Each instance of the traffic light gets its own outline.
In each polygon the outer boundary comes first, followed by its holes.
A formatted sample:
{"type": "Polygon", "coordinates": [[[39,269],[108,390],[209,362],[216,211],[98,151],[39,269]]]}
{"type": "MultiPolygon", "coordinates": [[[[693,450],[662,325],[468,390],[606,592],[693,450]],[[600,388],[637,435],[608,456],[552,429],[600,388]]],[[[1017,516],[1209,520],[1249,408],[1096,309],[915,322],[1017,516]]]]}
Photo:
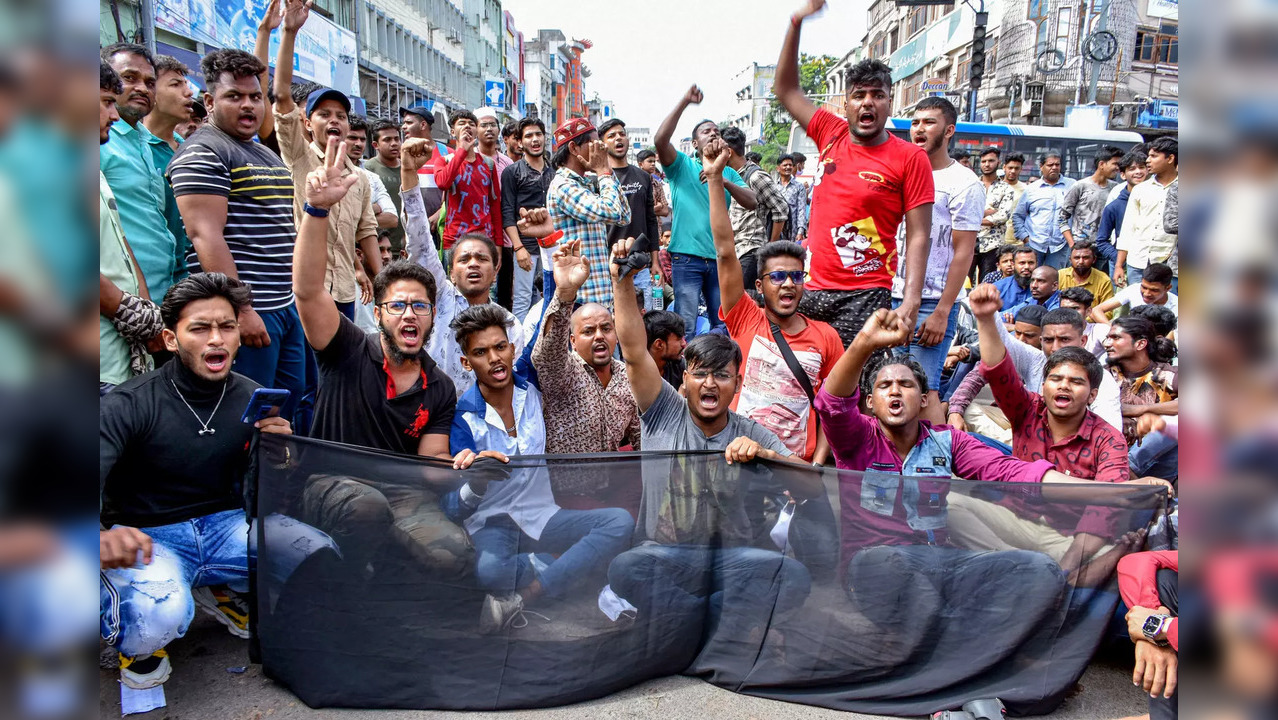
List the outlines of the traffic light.
{"type": "Polygon", "coordinates": [[[970,70],[970,88],[975,89],[980,87],[985,68],[986,52],[985,53],[986,31],[985,13],[978,13],[976,23],[973,30],[973,39],[969,66],[970,70]]]}

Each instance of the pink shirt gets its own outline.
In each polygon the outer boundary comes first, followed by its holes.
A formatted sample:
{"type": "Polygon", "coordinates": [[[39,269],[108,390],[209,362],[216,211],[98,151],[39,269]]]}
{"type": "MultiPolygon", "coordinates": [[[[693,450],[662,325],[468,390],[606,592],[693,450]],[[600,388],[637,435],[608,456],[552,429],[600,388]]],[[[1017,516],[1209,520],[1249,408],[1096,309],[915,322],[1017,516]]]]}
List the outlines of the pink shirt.
{"type": "Polygon", "coordinates": [[[945,544],[948,538],[946,527],[948,480],[954,477],[996,482],[1039,483],[1053,464],[1045,460],[1027,462],[1005,455],[969,435],[945,425],[935,426],[920,419],[920,440],[907,458],[902,459],[874,416],[862,414],[858,408],[859,390],[847,398],[835,397],[822,388],[816,394],[815,406],[839,469],[861,471],[864,476],[840,475],[840,492],[843,565],[861,548],[883,545],[945,544]]]}

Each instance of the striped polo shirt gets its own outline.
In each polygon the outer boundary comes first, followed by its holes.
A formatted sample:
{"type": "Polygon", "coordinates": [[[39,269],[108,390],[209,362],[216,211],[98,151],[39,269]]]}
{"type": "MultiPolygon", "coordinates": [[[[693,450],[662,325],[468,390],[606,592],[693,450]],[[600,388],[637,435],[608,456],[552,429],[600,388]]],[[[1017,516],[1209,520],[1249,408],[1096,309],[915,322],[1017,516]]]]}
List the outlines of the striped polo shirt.
{"type": "MultiPolygon", "coordinates": [[[[228,198],[227,216],[223,237],[235,262],[239,278],[251,286],[255,311],[269,311],[284,308],[292,304],[292,262],[296,233],[293,214],[293,183],[288,169],[279,157],[259,143],[237,140],[209,123],[197,131],[183,144],[169,165],[167,173],[176,198],[186,195],[218,195],[228,198]]],[[[189,272],[200,272],[201,268],[195,252],[191,250],[186,259],[189,272]]]]}

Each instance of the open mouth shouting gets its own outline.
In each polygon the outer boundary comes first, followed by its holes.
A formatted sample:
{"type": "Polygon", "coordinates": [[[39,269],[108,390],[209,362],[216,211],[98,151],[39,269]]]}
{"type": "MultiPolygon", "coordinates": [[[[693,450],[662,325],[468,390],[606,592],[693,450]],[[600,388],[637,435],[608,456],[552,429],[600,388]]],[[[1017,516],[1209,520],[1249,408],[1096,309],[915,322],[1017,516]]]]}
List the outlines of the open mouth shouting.
{"type": "Polygon", "coordinates": [[[230,354],[225,349],[218,348],[205,351],[202,357],[206,370],[212,375],[216,375],[220,374],[228,369],[230,364],[230,354]]]}
{"type": "Polygon", "coordinates": [[[869,130],[873,129],[877,120],[877,115],[873,111],[867,110],[860,110],[856,116],[856,124],[859,129],[865,130],[869,130]]]}
{"type": "Polygon", "coordinates": [[[414,323],[410,322],[406,322],[401,325],[399,332],[400,337],[405,347],[410,348],[415,348],[420,345],[421,335],[421,329],[414,323]]]}
{"type": "Polygon", "coordinates": [[[326,127],[325,132],[326,136],[339,139],[339,141],[344,139],[344,134],[340,128],[334,124],[326,127]]]}
{"type": "Polygon", "coordinates": [[[510,377],[509,369],[503,363],[497,363],[490,367],[489,375],[492,380],[498,382],[503,382],[510,377]]]}
{"type": "Polygon", "coordinates": [[[778,309],[785,311],[792,311],[797,308],[798,296],[798,292],[787,290],[781,290],[777,296],[777,301],[778,309]]]}
{"type": "Polygon", "coordinates": [[[1062,392],[1054,395],[1052,401],[1054,407],[1058,409],[1067,409],[1072,404],[1074,400],[1073,396],[1067,393],[1062,392]]]}
{"type": "Polygon", "coordinates": [[[239,115],[237,122],[242,128],[255,130],[259,125],[256,113],[252,112],[244,112],[239,115]]]}
{"type": "Polygon", "coordinates": [[[704,389],[698,393],[698,404],[703,413],[710,414],[717,412],[720,405],[720,398],[718,392],[713,390],[704,389]]]}
{"type": "Polygon", "coordinates": [[[594,358],[597,362],[602,362],[606,361],[610,358],[611,354],[606,343],[601,341],[599,341],[592,344],[591,351],[594,358]]]}
{"type": "Polygon", "coordinates": [[[890,416],[895,417],[900,417],[905,412],[905,404],[901,398],[891,398],[887,404],[887,411],[890,416]]]}

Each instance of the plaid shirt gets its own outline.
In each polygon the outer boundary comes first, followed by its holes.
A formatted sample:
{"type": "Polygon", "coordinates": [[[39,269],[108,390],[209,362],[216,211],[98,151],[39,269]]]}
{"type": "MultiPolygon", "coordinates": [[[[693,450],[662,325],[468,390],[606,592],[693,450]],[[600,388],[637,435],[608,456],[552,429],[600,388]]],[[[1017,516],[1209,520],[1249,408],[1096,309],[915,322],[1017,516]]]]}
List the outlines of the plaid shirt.
{"type": "Polygon", "coordinates": [[[789,204],[772,178],[755,163],[748,162],[740,169],[740,174],[755,193],[758,202],[755,210],[747,210],[733,199],[730,208],[730,216],[735,238],[735,247],[738,258],[770,241],[772,224],[778,222],[783,223],[789,218],[790,212],[789,204]]]}
{"type": "Polygon", "coordinates": [[[807,186],[793,177],[789,185],[777,180],[776,184],[779,191],[787,202],[789,209],[791,224],[790,230],[782,235],[783,239],[794,240],[801,234],[806,237],[809,219],[808,206],[809,199],[807,186]]]}
{"type": "Polygon", "coordinates": [[[631,218],[630,207],[615,176],[609,174],[603,177],[590,173],[584,177],[564,167],[558,170],[547,191],[547,208],[555,229],[564,231],[564,241],[582,240],[582,256],[589,264],[591,272],[587,281],[578,294],[578,303],[598,303],[612,309],[612,285],[608,267],[610,253],[607,230],[609,225],[628,225],[631,218]]]}

